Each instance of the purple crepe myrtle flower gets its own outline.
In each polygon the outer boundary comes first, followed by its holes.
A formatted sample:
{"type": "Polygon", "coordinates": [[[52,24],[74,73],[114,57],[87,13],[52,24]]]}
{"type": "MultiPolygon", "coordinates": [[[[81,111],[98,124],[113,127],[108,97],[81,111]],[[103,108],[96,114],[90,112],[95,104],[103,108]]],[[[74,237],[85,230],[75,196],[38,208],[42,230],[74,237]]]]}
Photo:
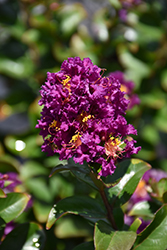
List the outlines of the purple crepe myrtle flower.
{"type": "MultiPolygon", "coordinates": [[[[124,218],[124,223],[128,225],[131,225],[133,222],[135,218],[134,216],[130,216],[128,215],[130,211],[133,207],[136,204],[143,201],[152,201],[152,197],[150,196],[149,192],[151,189],[150,183],[153,183],[158,182],[163,178],[167,178],[167,173],[162,170],[156,169],[151,169],[146,172],[145,173],[139,183],[135,191],[128,202],[126,209],[126,212],[124,218]]],[[[146,228],[151,222],[151,220],[145,220],[144,218],[140,218],[141,222],[142,222],[140,226],[137,231],[138,234],[146,228]]]]}
{"type": "Polygon", "coordinates": [[[135,147],[133,143],[137,142],[129,135],[134,134],[136,136],[137,132],[131,124],[128,124],[124,116],[129,102],[124,96],[124,93],[120,90],[121,86],[119,80],[112,76],[106,77],[102,76],[104,70],[93,64],[89,58],[80,59],[78,56],[74,58],[69,58],[62,63],[60,72],[54,73],[47,72],[47,79],[40,92],[41,96],[39,103],[43,108],[41,114],[41,118],[35,128],[41,128],[40,135],[43,136],[44,142],[42,146],[42,151],[48,152],[50,156],[58,152],[61,160],[73,157],[75,162],[81,164],[85,161],[90,164],[97,163],[101,165],[101,169],[99,175],[105,176],[110,175],[114,172],[117,158],[128,157],[132,154],[137,154],[141,147],[135,147]]]}
{"type": "Polygon", "coordinates": [[[123,72],[119,71],[114,71],[116,72],[111,72],[110,75],[114,77],[119,80],[119,81],[121,84],[121,91],[125,92],[125,98],[127,98],[129,100],[128,109],[132,109],[135,105],[139,105],[140,104],[140,100],[137,94],[134,94],[133,92],[135,85],[132,81],[126,80],[123,72]]]}

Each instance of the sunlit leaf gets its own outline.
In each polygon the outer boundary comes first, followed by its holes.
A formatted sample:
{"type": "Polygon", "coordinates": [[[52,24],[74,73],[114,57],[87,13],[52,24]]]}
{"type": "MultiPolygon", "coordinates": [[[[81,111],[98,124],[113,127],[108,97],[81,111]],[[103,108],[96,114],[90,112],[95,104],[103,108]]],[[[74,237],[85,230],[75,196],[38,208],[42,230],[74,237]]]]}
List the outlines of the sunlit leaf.
{"type": "Polygon", "coordinates": [[[137,232],[137,231],[139,227],[142,223],[142,221],[138,218],[136,218],[130,226],[129,229],[129,231],[137,232]]]}
{"type": "Polygon", "coordinates": [[[115,185],[115,186],[108,189],[107,192],[109,199],[111,199],[111,202],[113,202],[117,204],[123,204],[127,202],[128,201],[135,190],[141,178],[146,171],[150,169],[150,165],[147,163],[141,160],[137,159],[132,159],[126,173],[125,174],[121,179],[118,184],[115,185]]]}
{"type": "Polygon", "coordinates": [[[155,217],[151,224],[139,235],[136,241],[134,249],[137,250],[151,250],[149,249],[156,250],[163,250],[167,249],[167,240],[166,242],[167,236],[167,205],[165,205],[161,207],[155,215],[155,217]]]}
{"type": "Polygon", "coordinates": [[[137,203],[136,203],[130,211],[128,215],[131,216],[145,216],[153,218],[153,214],[151,212],[149,203],[146,201],[142,201],[137,203]]]}
{"type": "Polygon", "coordinates": [[[100,221],[96,223],[95,228],[94,242],[96,250],[130,250],[133,245],[136,238],[136,233],[131,231],[113,231],[113,229],[107,224],[104,222],[100,221]]]}
{"type": "Polygon", "coordinates": [[[11,221],[22,213],[26,206],[30,198],[29,195],[22,193],[8,193],[6,198],[0,198],[0,217],[7,223],[11,221]]]}
{"type": "Polygon", "coordinates": [[[6,196],[6,195],[2,189],[0,189],[0,198],[5,198],[6,196]]]}

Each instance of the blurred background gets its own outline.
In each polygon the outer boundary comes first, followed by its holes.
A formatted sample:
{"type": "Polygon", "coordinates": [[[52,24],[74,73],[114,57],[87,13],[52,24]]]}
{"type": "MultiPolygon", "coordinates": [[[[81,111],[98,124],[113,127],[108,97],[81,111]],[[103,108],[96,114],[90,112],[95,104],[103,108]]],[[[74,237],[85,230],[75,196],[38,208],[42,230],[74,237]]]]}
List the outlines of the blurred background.
{"type": "Polygon", "coordinates": [[[105,75],[118,70],[124,72],[126,79],[131,80],[135,83],[134,91],[141,100],[140,104],[127,111],[127,120],[138,130],[137,145],[141,145],[142,149],[136,157],[148,162],[155,168],[167,171],[167,0],[149,0],[145,1],[125,0],[65,0],[61,1],[45,0],[41,1],[29,0],[0,0],[0,173],[12,171],[17,173],[22,183],[16,189],[31,194],[32,203],[29,209],[14,221],[18,223],[26,221],[34,221],[43,226],[46,236],[45,250],[65,250],[71,249],[80,243],[91,238],[93,228],[83,218],[72,216],[67,216],[60,219],[53,228],[46,232],[45,225],[48,214],[53,204],[62,198],[77,194],[93,195],[93,190],[77,180],[68,172],[57,174],[49,178],[50,170],[59,163],[58,156],[50,157],[41,152],[42,139],[39,135],[39,130],[35,128],[41,109],[38,105],[40,87],[45,81],[47,71],[56,72],[60,70],[61,63],[69,57],[78,56],[82,58],[88,57],[101,68],[107,69],[105,75]]]}

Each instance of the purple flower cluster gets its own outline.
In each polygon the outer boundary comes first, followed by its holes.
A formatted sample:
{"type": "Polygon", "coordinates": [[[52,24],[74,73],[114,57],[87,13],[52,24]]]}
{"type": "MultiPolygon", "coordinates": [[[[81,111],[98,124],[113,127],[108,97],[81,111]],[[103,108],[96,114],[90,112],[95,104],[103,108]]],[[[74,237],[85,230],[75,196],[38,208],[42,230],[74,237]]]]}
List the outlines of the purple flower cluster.
{"type": "Polygon", "coordinates": [[[125,98],[127,98],[129,100],[128,109],[132,109],[135,105],[139,105],[140,104],[140,100],[137,94],[134,94],[133,91],[135,86],[133,82],[125,79],[124,73],[120,71],[117,71],[110,73],[110,76],[112,76],[117,79],[118,79],[121,84],[121,91],[125,92],[125,98]]]}
{"type": "Polygon", "coordinates": [[[47,79],[40,92],[42,97],[38,104],[43,106],[41,117],[36,127],[41,129],[40,133],[43,137],[44,143],[42,146],[42,151],[46,151],[51,155],[58,152],[61,160],[73,157],[74,161],[81,164],[85,161],[90,164],[95,163],[100,164],[101,168],[99,175],[105,176],[110,175],[114,172],[117,158],[128,157],[132,154],[137,154],[141,147],[134,147],[135,140],[128,135],[133,134],[137,134],[137,132],[131,124],[128,124],[124,116],[129,101],[125,99],[124,94],[120,89],[121,87],[119,80],[112,76],[106,77],[102,76],[104,70],[93,64],[89,58],[80,59],[78,56],[74,58],[69,58],[62,63],[60,72],[52,73],[48,72],[47,79]]]}

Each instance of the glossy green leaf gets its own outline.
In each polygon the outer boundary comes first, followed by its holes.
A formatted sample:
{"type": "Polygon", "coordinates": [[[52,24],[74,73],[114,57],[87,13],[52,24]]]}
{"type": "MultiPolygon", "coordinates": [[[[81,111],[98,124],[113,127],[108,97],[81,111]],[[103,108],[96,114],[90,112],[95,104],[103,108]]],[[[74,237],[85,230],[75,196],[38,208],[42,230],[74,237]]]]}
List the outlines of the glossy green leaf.
{"type": "Polygon", "coordinates": [[[25,223],[19,225],[8,234],[0,246],[0,250],[25,250],[42,250],[44,246],[45,239],[45,235],[42,229],[38,224],[34,223],[25,223]]]}
{"type": "Polygon", "coordinates": [[[11,221],[22,213],[26,206],[30,198],[27,194],[21,193],[8,193],[6,198],[0,198],[0,217],[7,223],[11,221]]]}
{"type": "Polygon", "coordinates": [[[163,250],[167,249],[167,209],[167,205],[165,205],[161,207],[155,215],[155,217],[151,224],[138,236],[136,241],[134,249],[137,250],[151,250],[149,249],[156,250],[163,250]]]}
{"type": "Polygon", "coordinates": [[[95,228],[94,242],[96,250],[130,250],[133,245],[136,238],[136,233],[131,231],[113,231],[113,228],[112,230],[111,226],[104,222],[100,221],[96,223],[95,228]]]}
{"type": "Polygon", "coordinates": [[[50,177],[59,172],[64,171],[70,171],[74,170],[85,173],[89,173],[90,171],[89,167],[88,167],[87,163],[86,163],[82,165],[78,164],[80,163],[75,163],[73,159],[71,158],[70,158],[67,163],[63,164],[63,163],[58,164],[57,166],[53,168],[50,174],[50,177]]]}
{"type": "Polygon", "coordinates": [[[88,184],[93,188],[97,190],[99,189],[103,189],[104,188],[104,184],[103,184],[102,180],[98,180],[95,175],[90,171],[92,170],[88,167],[87,163],[85,163],[82,165],[78,164],[80,163],[75,163],[71,157],[68,161],[68,163],[64,165],[63,164],[59,164],[59,165],[52,169],[50,176],[50,177],[54,174],[63,171],[70,171],[80,180],[88,184]]]}
{"type": "Polygon", "coordinates": [[[115,185],[115,186],[108,189],[107,192],[109,199],[117,205],[126,203],[128,201],[135,190],[141,178],[146,171],[150,169],[150,165],[147,163],[141,160],[137,159],[132,159],[128,168],[125,175],[122,177],[118,184],[115,185]]]}
{"type": "Polygon", "coordinates": [[[59,164],[59,165],[52,169],[52,170],[49,177],[53,176],[53,175],[62,171],[79,170],[77,171],[85,172],[85,171],[81,169],[80,170],[78,166],[72,166],[68,164],[64,165],[63,164],[59,164]]]}
{"type": "Polygon", "coordinates": [[[92,222],[96,222],[98,220],[106,220],[106,212],[105,207],[96,200],[90,197],[80,196],[71,196],[73,197],[68,197],[59,201],[58,203],[54,205],[49,214],[48,219],[46,226],[48,230],[58,219],[67,214],[72,214],[79,215],[92,222]]]}

